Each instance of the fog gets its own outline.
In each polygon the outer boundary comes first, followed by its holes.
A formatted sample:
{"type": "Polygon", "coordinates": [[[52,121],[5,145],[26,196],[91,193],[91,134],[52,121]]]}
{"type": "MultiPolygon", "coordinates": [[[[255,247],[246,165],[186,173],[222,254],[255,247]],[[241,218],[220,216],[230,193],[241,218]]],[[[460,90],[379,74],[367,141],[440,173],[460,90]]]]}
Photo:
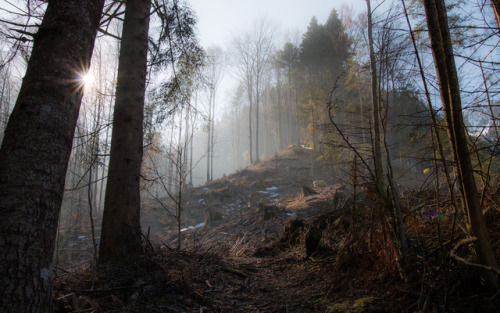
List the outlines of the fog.
{"type": "MultiPolygon", "coordinates": [[[[332,176],[345,181],[353,160],[363,161],[365,176],[373,164],[373,122],[370,61],[368,50],[364,1],[353,2],[355,6],[336,6],[328,0],[311,4],[299,1],[283,2],[283,9],[260,6],[246,7],[228,3],[228,20],[213,12],[222,4],[216,1],[209,9],[206,1],[193,1],[191,7],[199,18],[197,29],[198,39],[192,42],[193,47],[201,43],[203,49],[198,54],[159,68],[150,64],[144,108],[144,148],[141,193],[144,207],[157,207],[166,199],[237,171],[252,163],[257,163],[290,146],[297,145],[313,151],[314,158],[330,167],[332,176]]],[[[407,26],[398,3],[376,7],[374,33],[378,73],[382,148],[385,170],[391,165],[401,173],[426,171],[434,165],[429,105],[436,109],[435,117],[443,124],[436,78],[431,66],[423,68],[431,87],[427,99],[418,71],[414,50],[408,39],[407,26]]],[[[90,223],[87,213],[90,208],[99,219],[103,209],[111,136],[119,41],[121,25],[117,19],[107,29],[113,36],[101,34],[97,41],[79,118],[66,180],[62,217],[61,232],[72,230],[74,237],[87,231],[90,223]]],[[[459,46],[458,51],[474,57],[460,59],[459,67],[463,89],[464,110],[472,139],[485,147],[482,151],[497,153],[498,127],[498,93],[494,92],[498,78],[498,64],[492,61],[496,54],[484,47],[496,47],[495,36],[487,36],[486,32],[473,34],[484,37],[485,46],[475,50],[466,45],[459,46]],[[483,68],[476,65],[475,59],[491,62],[483,68]]],[[[0,140],[14,105],[31,46],[29,41],[23,43],[22,56],[14,55],[8,41],[2,44],[2,60],[13,60],[0,68],[0,140]]],[[[432,54],[424,48],[421,58],[426,65],[432,63],[432,54]]],[[[151,29],[153,38],[160,31],[158,21],[152,20],[151,29]]],[[[459,43],[466,43],[465,35],[457,33],[459,43]]],[[[418,26],[423,22],[420,16],[414,16],[414,21],[418,26]]],[[[428,38],[422,35],[420,44],[426,47],[428,38]]],[[[310,179],[311,186],[315,178],[313,172],[310,179]]],[[[478,153],[478,160],[487,157],[478,153]]]]}

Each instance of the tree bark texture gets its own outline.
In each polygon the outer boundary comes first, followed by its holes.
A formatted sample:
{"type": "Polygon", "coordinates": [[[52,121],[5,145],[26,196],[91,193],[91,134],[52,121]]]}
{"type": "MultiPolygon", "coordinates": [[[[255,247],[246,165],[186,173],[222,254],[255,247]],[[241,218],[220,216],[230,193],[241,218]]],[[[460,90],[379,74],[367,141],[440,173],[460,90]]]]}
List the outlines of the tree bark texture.
{"type": "MultiPolygon", "coordinates": [[[[467,136],[463,118],[459,84],[453,52],[445,5],[443,0],[424,0],[428,28],[441,95],[448,135],[452,151],[462,203],[466,216],[467,226],[472,236],[477,237],[475,248],[480,264],[498,268],[498,264],[490,243],[486,225],[479,199],[467,142],[467,136]]],[[[490,286],[498,288],[498,277],[492,271],[484,274],[490,286]]]]}
{"type": "Polygon", "coordinates": [[[52,259],[55,246],[55,240],[65,181],[65,177],[72,146],[73,137],[83,93],[83,85],[77,76],[88,70],[103,6],[104,0],[67,0],[63,1],[49,1],[42,23],[34,37],[33,49],[16,103],[8,124],[0,154],[0,312],[48,312],[52,311],[51,290],[52,259]]]}
{"type": "Polygon", "coordinates": [[[117,84],[110,155],[110,159],[104,207],[101,239],[99,251],[99,263],[113,262],[123,258],[131,258],[142,254],[142,240],[140,231],[140,177],[143,149],[143,123],[144,97],[146,84],[149,20],[151,0],[127,0],[126,5],[119,59],[117,84]]]}

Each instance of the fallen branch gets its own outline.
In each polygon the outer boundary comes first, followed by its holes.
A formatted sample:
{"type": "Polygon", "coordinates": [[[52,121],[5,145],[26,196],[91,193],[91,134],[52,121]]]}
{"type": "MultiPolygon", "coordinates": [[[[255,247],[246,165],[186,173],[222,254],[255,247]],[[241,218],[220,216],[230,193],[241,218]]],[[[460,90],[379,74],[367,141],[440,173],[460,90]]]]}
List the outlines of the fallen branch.
{"type": "Polygon", "coordinates": [[[481,268],[486,270],[495,272],[495,273],[500,275],[500,270],[497,268],[476,263],[471,262],[461,257],[456,254],[457,251],[461,246],[473,243],[478,240],[477,239],[476,237],[468,237],[458,242],[453,248],[450,252],[450,256],[456,260],[466,265],[481,268]]]}

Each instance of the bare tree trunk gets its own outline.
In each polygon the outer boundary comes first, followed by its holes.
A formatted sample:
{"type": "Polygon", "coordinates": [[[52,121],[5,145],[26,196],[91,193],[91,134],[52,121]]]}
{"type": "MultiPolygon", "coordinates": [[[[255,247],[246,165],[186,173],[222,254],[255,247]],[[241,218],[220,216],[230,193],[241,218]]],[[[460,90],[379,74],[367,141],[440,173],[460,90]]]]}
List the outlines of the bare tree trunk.
{"type": "Polygon", "coordinates": [[[114,114],[109,168],[105,199],[99,257],[99,263],[116,261],[122,258],[136,257],[142,253],[142,240],[140,232],[140,177],[143,149],[143,123],[144,97],[146,84],[149,20],[151,0],[127,0],[119,60],[115,110],[114,114]]]}
{"type": "Polygon", "coordinates": [[[212,118],[213,120],[212,113],[212,107],[213,103],[212,101],[214,90],[213,86],[210,87],[209,104],[209,109],[208,126],[209,124],[208,131],[207,152],[207,182],[211,181],[210,174],[210,167],[211,163],[210,161],[211,157],[212,139],[212,130],[211,132],[212,124],[212,118]]]}
{"type": "Polygon", "coordinates": [[[249,117],[248,115],[249,123],[249,156],[250,164],[253,164],[253,160],[252,137],[252,107],[253,105],[252,100],[252,96],[251,94],[253,89],[251,88],[250,87],[248,91],[249,95],[248,94],[249,102],[249,117]]]}
{"type": "Polygon", "coordinates": [[[413,46],[423,84],[427,102],[432,124],[431,125],[432,130],[434,133],[434,137],[436,141],[436,145],[439,153],[439,157],[442,165],[446,180],[452,204],[455,208],[455,198],[453,189],[453,185],[451,180],[448,168],[446,162],[445,155],[437,121],[436,118],[436,112],[432,105],[430,94],[428,88],[422,63],[418,51],[414,34],[408,15],[406,7],[404,0],[402,0],[402,3],[406,20],[409,28],[413,46]]]}
{"type": "Polygon", "coordinates": [[[269,153],[270,134],[269,127],[268,117],[269,115],[268,100],[268,96],[269,96],[267,88],[266,89],[265,93],[264,91],[263,109],[263,113],[264,125],[262,133],[263,133],[263,158],[265,158],[269,153]]]}
{"type": "Polygon", "coordinates": [[[283,132],[282,127],[281,108],[282,104],[281,103],[281,80],[282,79],[278,78],[277,92],[277,96],[278,116],[278,151],[283,149],[283,132]]]}
{"type": "MultiPolygon", "coordinates": [[[[189,157],[190,161],[189,162],[189,186],[193,188],[193,143],[194,133],[195,127],[196,113],[192,114],[191,115],[191,124],[190,143],[190,153],[189,157]]],[[[197,94],[195,94],[195,98],[194,103],[197,103],[197,94]]]]}
{"type": "Polygon", "coordinates": [[[174,165],[173,158],[174,149],[173,142],[175,119],[173,115],[172,117],[170,135],[169,149],[168,153],[167,162],[168,162],[167,169],[167,189],[169,192],[173,192],[173,182],[174,178],[173,169],[174,165]]]}
{"type": "Polygon", "coordinates": [[[176,188],[176,192],[180,192],[179,190],[181,181],[182,179],[182,164],[183,166],[182,159],[183,148],[182,141],[182,135],[183,127],[182,128],[183,113],[184,109],[181,104],[180,111],[179,123],[178,137],[176,153],[176,161],[175,172],[175,176],[177,180],[175,185],[177,189],[176,188]]]}
{"type": "MultiPolygon", "coordinates": [[[[8,80],[7,75],[2,75],[5,77],[2,77],[2,87],[0,93],[0,132],[3,132],[4,128],[3,121],[3,113],[7,114],[8,110],[6,110],[3,103],[4,103],[4,98],[6,87],[8,80]]],[[[1,143],[2,138],[0,136],[0,145],[1,143]]]]}
{"type": "MultiPolygon", "coordinates": [[[[462,108],[458,78],[453,52],[445,5],[443,0],[424,0],[428,28],[441,95],[447,128],[456,170],[459,189],[466,216],[467,226],[472,235],[476,237],[475,247],[479,262],[487,266],[498,268],[498,264],[490,243],[488,233],[479,199],[467,142],[467,136],[462,114],[462,108]]],[[[484,273],[491,287],[498,288],[499,284],[497,275],[493,271],[484,273]]]]}
{"type": "Polygon", "coordinates": [[[52,260],[67,168],[77,119],[83,93],[82,84],[74,80],[76,73],[88,71],[104,0],[50,1],[40,27],[34,37],[33,49],[14,110],[7,126],[0,154],[0,262],[0,312],[48,312],[52,310],[51,291],[52,260]]]}
{"type": "Polygon", "coordinates": [[[500,29],[500,0],[491,0],[491,4],[494,12],[495,18],[496,21],[499,29],[500,29]]]}
{"type": "Polygon", "coordinates": [[[211,138],[210,157],[210,180],[213,180],[213,165],[215,141],[214,142],[215,126],[215,121],[214,123],[215,115],[215,103],[216,97],[215,99],[216,94],[214,88],[213,99],[212,110],[211,117],[212,115],[210,130],[211,134],[211,138]]]}
{"type": "Polygon", "coordinates": [[[236,169],[239,169],[240,167],[240,153],[239,155],[240,148],[239,150],[240,144],[240,129],[241,131],[240,123],[241,119],[240,112],[237,112],[237,123],[238,121],[236,128],[237,126],[237,131],[236,150],[236,158],[237,162],[236,165],[236,169]]]}
{"type": "Polygon", "coordinates": [[[258,162],[260,161],[259,148],[259,104],[260,100],[259,81],[259,76],[257,76],[256,85],[256,99],[255,103],[256,107],[256,114],[255,112],[256,121],[255,134],[256,134],[255,138],[256,146],[255,161],[258,162]]]}
{"type": "Polygon", "coordinates": [[[383,194],[384,188],[384,182],[382,162],[381,143],[381,138],[379,122],[379,99],[378,92],[377,73],[373,39],[372,30],[372,17],[370,0],[366,0],[367,6],[368,30],[369,51],[370,57],[371,79],[372,104],[373,124],[373,142],[375,174],[375,184],[379,194],[383,194]]]}
{"type": "Polygon", "coordinates": [[[185,122],[185,126],[184,141],[183,145],[184,155],[183,164],[186,168],[187,167],[188,161],[188,155],[189,135],[189,123],[191,116],[191,112],[190,97],[188,97],[187,104],[185,122]]]}

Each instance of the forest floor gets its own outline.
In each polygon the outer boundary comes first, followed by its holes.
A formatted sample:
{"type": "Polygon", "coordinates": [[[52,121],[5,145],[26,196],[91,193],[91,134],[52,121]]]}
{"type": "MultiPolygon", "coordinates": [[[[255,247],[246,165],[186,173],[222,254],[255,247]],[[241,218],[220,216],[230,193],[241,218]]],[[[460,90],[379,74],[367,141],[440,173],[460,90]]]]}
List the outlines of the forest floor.
{"type": "MultiPolygon", "coordinates": [[[[175,219],[154,203],[146,204],[141,222],[146,234],[145,255],[140,258],[97,268],[90,261],[70,270],[58,270],[54,280],[55,312],[367,312],[500,312],[500,296],[484,287],[478,271],[451,258],[449,253],[457,242],[465,237],[461,228],[461,219],[446,196],[436,197],[427,185],[429,177],[421,173],[407,172],[398,177],[408,245],[408,256],[403,264],[399,256],[391,219],[385,217],[384,206],[368,188],[352,188],[350,169],[337,173],[315,161],[311,151],[297,146],[292,146],[267,159],[201,187],[190,190],[182,217],[181,250],[177,249],[179,242],[175,219]]],[[[500,211],[498,189],[492,189],[486,197],[490,209],[486,212],[494,246],[498,256],[500,245],[500,211]]],[[[470,247],[465,246],[457,251],[462,257],[471,258],[470,247]]],[[[360,174],[359,184],[366,187],[360,174]]],[[[165,200],[166,207],[173,205],[165,200]]]]}

